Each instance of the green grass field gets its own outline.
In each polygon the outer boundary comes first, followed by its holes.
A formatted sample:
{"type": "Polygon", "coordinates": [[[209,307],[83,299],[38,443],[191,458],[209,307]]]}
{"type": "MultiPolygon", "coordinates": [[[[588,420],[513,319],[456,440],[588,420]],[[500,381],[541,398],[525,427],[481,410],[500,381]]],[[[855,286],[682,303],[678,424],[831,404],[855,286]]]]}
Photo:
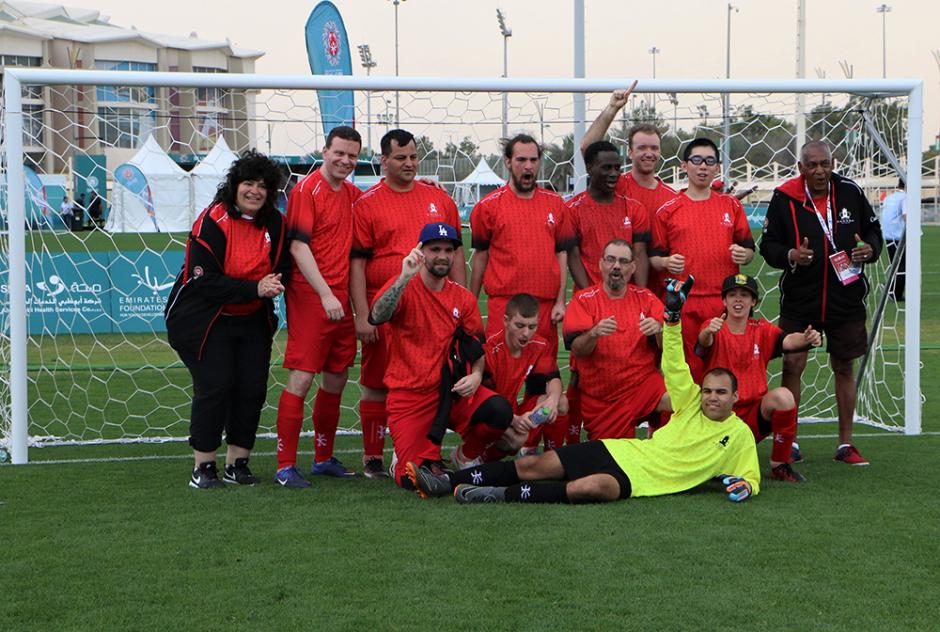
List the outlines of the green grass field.
{"type": "MultiPolygon", "coordinates": [[[[185,487],[192,461],[185,443],[46,447],[30,450],[30,466],[0,466],[0,538],[8,551],[0,570],[0,629],[9,630],[308,628],[323,630],[409,630],[432,626],[448,630],[622,630],[935,630],[940,612],[940,505],[937,501],[940,410],[931,386],[940,380],[940,263],[929,254],[940,245],[940,228],[925,232],[923,344],[924,436],[908,437],[858,427],[858,444],[873,465],[863,469],[832,463],[834,425],[800,426],[808,482],[798,486],[765,481],[761,495],[740,506],[728,502],[718,490],[704,488],[682,495],[597,506],[456,506],[449,498],[426,502],[387,483],[363,479],[316,481],[311,489],[292,493],[270,483],[276,465],[273,440],[260,440],[252,464],[265,481],[260,487],[203,493],[185,487]]],[[[150,338],[62,336],[31,339],[33,418],[42,432],[69,438],[81,424],[107,439],[135,429],[155,435],[186,435],[185,423],[166,421],[186,414],[185,369],[137,370],[143,347],[147,364],[172,367],[176,356],[150,338]],[[124,403],[100,405],[109,396],[124,403]]],[[[361,446],[359,437],[339,437],[337,456],[356,464],[361,446]]],[[[766,469],[769,444],[758,448],[766,469]]],[[[354,389],[348,389],[345,405],[355,405],[354,389]]],[[[300,462],[309,467],[309,439],[300,462]]]]}

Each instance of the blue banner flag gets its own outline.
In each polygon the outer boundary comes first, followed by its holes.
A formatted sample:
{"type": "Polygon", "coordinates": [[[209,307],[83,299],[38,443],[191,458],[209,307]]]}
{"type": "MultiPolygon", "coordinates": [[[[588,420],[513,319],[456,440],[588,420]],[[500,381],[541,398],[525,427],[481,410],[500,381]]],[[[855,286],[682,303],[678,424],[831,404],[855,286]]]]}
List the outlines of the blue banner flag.
{"type": "Polygon", "coordinates": [[[129,163],[124,163],[116,168],[114,172],[114,182],[121,185],[138,198],[154,225],[156,232],[160,232],[155,215],[155,209],[152,194],[146,177],[137,166],[129,163]]]}
{"type": "MultiPolygon", "coordinates": [[[[324,1],[316,5],[305,24],[305,36],[308,59],[312,74],[333,75],[352,75],[352,65],[348,40],[344,22],[337,8],[332,2],[324,1]]],[[[352,91],[318,90],[318,96],[324,135],[328,135],[333,128],[341,125],[354,126],[354,97],[352,91]]]]}

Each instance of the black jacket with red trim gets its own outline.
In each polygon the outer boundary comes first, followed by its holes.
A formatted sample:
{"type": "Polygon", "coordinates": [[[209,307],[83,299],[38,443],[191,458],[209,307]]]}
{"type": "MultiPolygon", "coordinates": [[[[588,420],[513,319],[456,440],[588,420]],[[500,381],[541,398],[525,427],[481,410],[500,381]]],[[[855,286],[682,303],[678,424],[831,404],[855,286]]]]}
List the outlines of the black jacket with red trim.
{"type": "MultiPolygon", "coordinates": [[[[216,218],[221,213],[229,213],[223,204],[207,207],[195,222],[188,238],[184,263],[170,292],[165,310],[165,317],[169,343],[175,350],[192,354],[201,359],[203,345],[213,325],[221,313],[225,304],[246,303],[258,299],[258,282],[224,275],[227,239],[216,218]]],[[[273,272],[282,274],[282,282],[286,285],[291,269],[291,258],[287,247],[284,220],[280,212],[275,212],[265,227],[271,240],[270,258],[273,272]]],[[[266,298],[262,300],[269,325],[269,333],[272,337],[277,328],[278,320],[274,312],[274,299],[266,298]]]]}
{"type": "MultiPolygon", "coordinates": [[[[759,248],[761,254],[769,265],[784,270],[778,285],[781,291],[780,316],[800,321],[838,323],[864,320],[866,316],[865,300],[869,286],[863,270],[861,278],[847,285],[842,284],[829,260],[833,250],[820,224],[820,219],[811,200],[807,198],[804,178],[800,176],[786,182],[775,190],[768,209],[759,248]],[[790,265],[788,252],[799,246],[804,238],[808,238],[810,247],[814,253],[811,264],[804,266],[790,265]]],[[[830,203],[833,214],[832,229],[836,248],[849,254],[856,245],[855,234],[859,236],[875,250],[870,261],[878,260],[883,245],[880,224],[862,189],[851,179],[832,173],[830,185],[830,203]]]]}

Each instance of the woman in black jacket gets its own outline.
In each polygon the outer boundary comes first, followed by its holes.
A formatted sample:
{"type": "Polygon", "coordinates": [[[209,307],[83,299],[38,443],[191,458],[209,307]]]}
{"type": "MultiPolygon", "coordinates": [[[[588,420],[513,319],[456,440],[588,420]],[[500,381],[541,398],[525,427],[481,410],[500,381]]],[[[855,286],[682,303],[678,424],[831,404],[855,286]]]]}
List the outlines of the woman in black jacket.
{"type": "Polygon", "coordinates": [[[184,264],[169,295],[165,315],[169,342],[192,374],[193,392],[189,442],[193,449],[195,464],[189,485],[201,489],[225,486],[216,471],[216,455],[224,429],[228,445],[223,478],[225,483],[253,485],[259,482],[247,466],[266,396],[273,335],[278,326],[272,299],[282,293],[291,265],[282,216],[275,205],[282,176],[277,163],[251,149],[234,162],[211,205],[196,220],[188,239],[184,264]]]}

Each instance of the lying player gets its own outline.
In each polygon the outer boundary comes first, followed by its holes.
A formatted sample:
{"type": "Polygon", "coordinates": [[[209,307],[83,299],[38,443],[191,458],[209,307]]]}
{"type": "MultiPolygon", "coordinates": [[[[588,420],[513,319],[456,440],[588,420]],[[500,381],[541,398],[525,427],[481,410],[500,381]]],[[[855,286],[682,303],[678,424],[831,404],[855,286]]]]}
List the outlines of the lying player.
{"type": "Polygon", "coordinates": [[[743,274],[728,276],[722,284],[722,297],[726,313],[704,324],[698,338],[697,353],[704,359],[706,370],[719,366],[733,367],[740,380],[739,399],[734,408],[735,413],[750,427],[757,442],[772,434],[774,438],[771,460],[771,477],[775,480],[801,482],[806,479],[791,467],[791,451],[797,431],[797,407],[794,396],[787,388],[779,387],[768,392],[767,377],[767,366],[771,359],[790,352],[801,352],[821,344],[821,334],[810,326],[804,331],[786,335],[781,329],[764,319],[751,318],[759,297],[756,279],[743,274]]]}
{"type": "Polygon", "coordinates": [[[408,462],[406,471],[422,497],[442,496],[452,492],[459,503],[500,502],[604,502],[635,497],[663,495],[685,491],[719,476],[731,501],[739,502],[759,492],[760,475],[753,434],[732,411],[737,397],[736,379],[729,369],[717,368],[705,375],[701,389],[694,383],[684,356],[679,318],[682,305],[693,281],[690,277],[681,287],[676,281],[669,281],[666,299],[663,364],[666,385],[675,410],[669,423],[647,440],[631,439],[598,440],[565,446],[554,451],[509,462],[495,462],[454,472],[435,473],[427,467],[408,462]]]}

